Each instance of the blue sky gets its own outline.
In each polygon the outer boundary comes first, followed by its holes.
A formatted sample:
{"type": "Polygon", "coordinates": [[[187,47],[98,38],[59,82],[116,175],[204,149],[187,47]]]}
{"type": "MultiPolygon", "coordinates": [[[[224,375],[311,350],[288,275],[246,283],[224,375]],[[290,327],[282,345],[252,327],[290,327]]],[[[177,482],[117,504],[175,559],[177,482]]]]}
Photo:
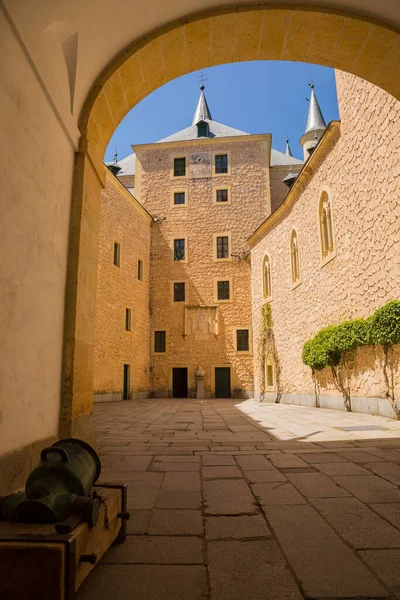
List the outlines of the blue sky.
{"type": "MultiPolygon", "coordinates": [[[[289,137],[293,155],[302,159],[302,152],[298,140],[304,131],[307,117],[309,90],[308,83],[312,80],[315,85],[315,91],[326,122],[339,118],[334,71],[328,68],[310,64],[275,61],[253,61],[219,66],[206,69],[205,92],[213,119],[222,123],[249,133],[272,133],[272,144],[275,149],[285,151],[285,137],[289,137]]],[[[105,160],[111,161],[117,147],[119,160],[131,153],[131,144],[152,143],[190,125],[192,120],[200,92],[199,71],[178,78],[157,89],[138,104],[124,119],[115,132],[106,151],[105,160]]]]}

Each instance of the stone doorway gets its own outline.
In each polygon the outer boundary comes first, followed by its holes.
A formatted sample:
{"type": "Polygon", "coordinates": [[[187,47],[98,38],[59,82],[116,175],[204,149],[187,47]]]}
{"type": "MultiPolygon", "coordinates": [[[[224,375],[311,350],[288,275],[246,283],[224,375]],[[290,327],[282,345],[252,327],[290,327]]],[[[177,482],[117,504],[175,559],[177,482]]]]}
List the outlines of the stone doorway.
{"type": "Polygon", "coordinates": [[[215,367],[215,398],[231,398],[231,380],[230,367],[215,367]]]}
{"type": "Polygon", "coordinates": [[[173,398],[188,398],[188,369],[185,367],[180,367],[178,368],[172,368],[172,394],[173,398]]]}

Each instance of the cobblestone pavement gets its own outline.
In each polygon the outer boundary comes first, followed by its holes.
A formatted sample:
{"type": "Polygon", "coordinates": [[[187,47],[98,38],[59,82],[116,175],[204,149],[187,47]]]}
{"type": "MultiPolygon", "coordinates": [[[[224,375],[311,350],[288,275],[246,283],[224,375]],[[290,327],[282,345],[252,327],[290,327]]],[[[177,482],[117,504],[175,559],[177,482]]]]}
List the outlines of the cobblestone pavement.
{"type": "Polygon", "coordinates": [[[128,485],[128,506],[131,512],[126,543],[109,550],[84,583],[78,595],[78,600],[204,600],[240,600],[361,599],[400,598],[400,423],[380,417],[309,408],[229,400],[148,400],[95,405],[94,418],[103,466],[102,481],[126,481],[128,485]]]}

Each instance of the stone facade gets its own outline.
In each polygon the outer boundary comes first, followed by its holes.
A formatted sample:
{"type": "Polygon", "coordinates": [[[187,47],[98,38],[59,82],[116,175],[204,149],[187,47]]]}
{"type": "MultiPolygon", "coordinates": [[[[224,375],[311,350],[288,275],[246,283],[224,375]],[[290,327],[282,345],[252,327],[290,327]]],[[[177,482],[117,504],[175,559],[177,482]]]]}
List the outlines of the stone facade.
{"type": "Polygon", "coordinates": [[[124,364],[130,366],[129,398],[148,397],[150,390],[149,358],[150,354],[149,278],[150,238],[151,217],[114,176],[107,170],[106,184],[102,194],[100,224],[95,340],[94,369],[94,397],[96,401],[122,400],[124,364]],[[120,267],[113,265],[114,242],[120,244],[120,267]],[[131,310],[131,331],[125,331],[126,308],[131,310]],[[138,262],[140,258],[143,266],[143,280],[138,279],[138,262]]]}
{"type": "Polygon", "coordinates": [[[188,395],[196,395],[196,371],[200,365],[204,372],[206,397],[215,396],[214,367],[231,367],[231,392],[235,397],[251,396],[253,392],[253,362],[251,348],[251,321],[250,266],[246,256],[246,239],[270,213],[269,173],[270,135],[247,135],[229,138],[154,144],[134,147],[136,154],[136,196],[150,213],[163,219],[152,227],[150,274],[150,306],[153,342],[155,330],[166,331],[166,353],[152,352],[151,359],[153,392],[157,395],[172,396],[172,368],[188,367],[188,395]],[[224,260],[215,259],[217,234],[230,237],[229,259],[224,260]],[[249,329],[250,343],[249,352],[237,352],[236,347],[236,329],[249,329]],[[216,175],[213,167],[215,154],[228,154],[229,173],[216,175]],[[173,158],[187,156],[187,177],[173,177],[173,158]],[[185,238],[186,254],[184,261],[173,261],[173,239],[185,238]],[[217,281],[230,281],[230,301],[218,301],[216,293],[217,281]],[[185,282],[185,301],[173,302],[173,282],[185,282]],[[216,188],[228,189],[229,202],[216,204],[216,188]],[[174,192],[185,191],[186,205],[173,205],[174,192]]]}
{"type": "MultiPolygon", "coordinates": [[[[400,103],[388,94],[366,82],[348,74],[337,72],[337,83],[342,125],[331,126],[303,170],[284,203],[251,239],[251,256],[256,398],[260,398],[263,378],[261,358],[256,355],[261,329],[261,307],[264,303],[262,288],[262,264],[265,254],[269,256],[272,268],[272,293],[271,306],[276,348],[280,366],[280,391],[284,402],[314,404],[317,390],[320,405],[343,408],[343,400],[327,372],[319,373],[315,388],[310,369],[301,362],[302,345],[324,326],[359,317],[366,317],[388,301],[400,297],[400,242],[399,227],[400,203],[400,103]],[[335,250],[328,259],[322,260],[318,211],[321,194],[326,191],[332,206],[335,250]],[[299,245],[300,281],[292,286],[289,240],[293,229],[297,232],[299,245]]],[[[349,365],[350,386],[354,410],[394,414],[385,396],[386,390],[381,367],[381,348],[364,348],[356,353],[349,365]]],[[[399,350],[395,346],[392,358],[395,397],[400,398],[399,350]]],[[[266,399],[275,401],[276,395],[276,376],[272,388],[266,390],[266,399]]]]}

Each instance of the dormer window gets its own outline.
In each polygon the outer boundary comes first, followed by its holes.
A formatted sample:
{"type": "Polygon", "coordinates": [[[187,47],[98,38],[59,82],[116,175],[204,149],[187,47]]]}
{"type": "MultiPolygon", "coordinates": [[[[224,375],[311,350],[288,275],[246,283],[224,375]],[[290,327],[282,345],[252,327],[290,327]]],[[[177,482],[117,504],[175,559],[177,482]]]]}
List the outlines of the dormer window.
{"type": "Polygon", "coordinates": [[[208,137],[209,135],[209,126],[207,122],[203,121],[199,121],[196,125],[197,125],[197,137],[208,137]]]}

